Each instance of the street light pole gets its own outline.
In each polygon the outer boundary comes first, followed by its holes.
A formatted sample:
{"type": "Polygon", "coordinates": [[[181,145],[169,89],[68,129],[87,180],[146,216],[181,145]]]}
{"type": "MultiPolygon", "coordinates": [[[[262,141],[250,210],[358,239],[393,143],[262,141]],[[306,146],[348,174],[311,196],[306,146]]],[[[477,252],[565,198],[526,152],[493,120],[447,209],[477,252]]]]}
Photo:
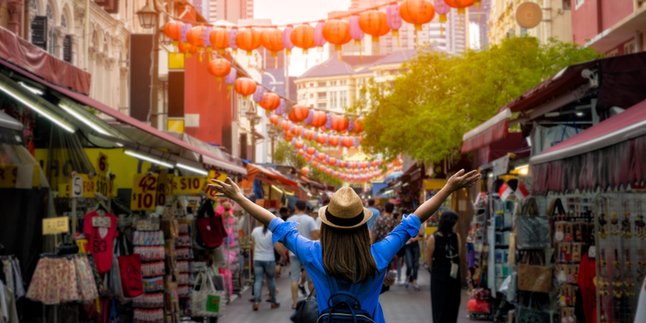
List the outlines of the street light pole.
{"type": "Polygon", "coordinates": [[[147,0],[143,8],[137,11],[141,26],[146,29],[153,28],[151,56],[151,81],[149,97],[150,95],[150,109],[147,118],[155,128],[162,128],[159,123],[158,102],[158,69],[159,32],[159,9],[158,11],[156,0],[152,0],[152,6],[150,0],[147,0]]]}

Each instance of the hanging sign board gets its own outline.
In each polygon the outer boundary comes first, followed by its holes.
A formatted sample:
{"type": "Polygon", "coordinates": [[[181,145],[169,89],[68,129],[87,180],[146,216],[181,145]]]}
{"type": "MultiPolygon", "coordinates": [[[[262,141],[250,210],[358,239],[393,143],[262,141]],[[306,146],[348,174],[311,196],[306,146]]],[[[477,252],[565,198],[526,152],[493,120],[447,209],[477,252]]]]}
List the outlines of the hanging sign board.
{"type": "Polygon", "coordinates": [[[173,179],[172,175],[166,173],[158,175],[157,189],[156,200],[156,206],[165,206],[166,202],[172,194],[172,187],[173,179]]]}
{"type": "Polygon", "coordinates": [[[65,233],[69,233],[69,217],[65,216],[60,217],[46,218],[42,219],[42,235],[49,235],[65,233]]]}
{"type": "Polygon", "coordinates": [[[100,152],[97,161],[97,168],[96,183],[95,188],[96,186],[96,192],[106,197],[110,197],[111,193],[110,182],[110,178],[108,172],[109,169],[108,156],[100,152]]]}
{"type": "Polygon", "coordinates": [[[508,154],[504,156],[495,160],[492,162],[493,166],[493,175],[495,176],[499,176],[507,174],[509,167],[510,158],[508,154]]]}
{"type": "Polygon", "coordinates": [[[155,210],[156,202],[158,175],[156,174],[138,174],[134,175],[131,204],[131,211],[150,211],[155,210]]]}
{"type": "Polygon", "coordinates": [[[202,193],[205,185],[206,185],[206,178],[201,176],[177,176],[173,178],[172,186],[173,184],[172,190],[174,195],[198,195],[202,193]]]}

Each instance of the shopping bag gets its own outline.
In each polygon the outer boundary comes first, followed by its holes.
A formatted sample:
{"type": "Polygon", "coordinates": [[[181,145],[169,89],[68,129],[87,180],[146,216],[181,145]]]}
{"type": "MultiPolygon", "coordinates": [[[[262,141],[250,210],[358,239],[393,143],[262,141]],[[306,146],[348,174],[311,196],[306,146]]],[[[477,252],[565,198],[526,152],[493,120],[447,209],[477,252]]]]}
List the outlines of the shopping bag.
{"type": "Polygon", "coordinates": [[[517,223],[516,246],[517,250],[530,250],[543,249],[549,247],[550,243],[549,228],[549,222],[547,218],[540,216],[538,206],[534,197],[528,197],[523,204],[520,214],[517,219],[517,223]]]}
{"type": "Polygon", "coordinates": [[[118,259],[122,284],[123,294],[126,297],[133,298],[141,295],[144,293],[143,282],[143,278],[141,268],[141,259],[139,254],[133,254],[131,255],[119,256],[118,259]]]}
{"type": "Polygon", "coordinates": [[[311,292],[306,299],[298,301],[294,313],[290,316],[290,320],[295,323],[313,323],[317,322],[318,318],[318,306],[316,298],[311,292]]]}
{"type": "Polygon", "coordinates": [[[220,246],[223,242],[226,234],[221,223],[221,217],[217,217],[204,217],[196,219],[196,223],[198,234],[198,240],[203,247],[208,248],[216,248],[220,246]]]}
{"type": "Polygon", "coordinates": [[[544,265],[544,261],[538,252],[526,252],[521,263],[518,266],[517,289],[523,291],[549,293],[552,286],[552,281],[553,267],[544,265]]]}
{"type": "Polygon", "coordinates": [[[202,271],[197,274],[197,277],[191,293],[191,308],[193,316],[210,317],[217,316],[221,309],[220,305],[221,297],[221,293],[216,290],[210,277],[205,271],[202,271]]]}

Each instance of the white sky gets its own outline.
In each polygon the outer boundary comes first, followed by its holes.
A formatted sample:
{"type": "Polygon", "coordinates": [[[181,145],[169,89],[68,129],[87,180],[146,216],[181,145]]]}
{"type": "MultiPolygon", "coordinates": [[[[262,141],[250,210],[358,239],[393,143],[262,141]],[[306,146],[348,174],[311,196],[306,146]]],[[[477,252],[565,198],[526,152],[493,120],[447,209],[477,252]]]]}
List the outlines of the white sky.
{"type": "MultiPolygon", "coordinates": [[[[325,19],[330,11],[337,11],[348,10],[350,6],[350,0],[254,0],[254,18],[259,19],[271,19],[273,24],[281,25],[325,19]]],[[[309,68],[327,59],[327,52],[319,49],[311,49],[306,57],[299,49],[294,48],[291,57],[290,70],[289,74],[293,76],[299,76],[309,68]]]]}

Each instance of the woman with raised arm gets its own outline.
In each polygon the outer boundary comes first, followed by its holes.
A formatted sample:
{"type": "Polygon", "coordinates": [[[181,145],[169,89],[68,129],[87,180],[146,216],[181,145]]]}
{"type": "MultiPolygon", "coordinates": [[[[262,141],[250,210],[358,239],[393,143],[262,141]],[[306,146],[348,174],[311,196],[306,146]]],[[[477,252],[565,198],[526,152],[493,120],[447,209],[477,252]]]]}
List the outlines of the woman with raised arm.
{"type": "Polygon", "coordinates": [[[371,245],[367,224],[372,215],[371,211],[363,207],[360,197],[349,187],[343,187],[334,193],[329,204],[318,211],[322,222],[320,241],[313,241],[302,237],[294,223],[286,222],[244,197],[237,185],[228,178],[226,183],[214,180],[212,185],[218,190],[237,203],[250,214],[261,222],[268,224],[269,230],[273,232],[273,241],[282,243],[297,256],[314,282],[320,314],[327,309],[329,297],[339,291],[349,292],[360,301],[361,309],[368,313],[376,322],[385,322],[379,299],[379,295],[388,265],[399,250],[410,238],[417,235],[421,225],[425,221],[436,211],[451,193],[463,187],[467,187],[479,179],[480,175],[475,170],[465,174],[465,170],[460,170],[448,180],[446,185],[435,195],[424,203],[412,214],[405,216],[392,232],[379,242],[371,245]]]}

